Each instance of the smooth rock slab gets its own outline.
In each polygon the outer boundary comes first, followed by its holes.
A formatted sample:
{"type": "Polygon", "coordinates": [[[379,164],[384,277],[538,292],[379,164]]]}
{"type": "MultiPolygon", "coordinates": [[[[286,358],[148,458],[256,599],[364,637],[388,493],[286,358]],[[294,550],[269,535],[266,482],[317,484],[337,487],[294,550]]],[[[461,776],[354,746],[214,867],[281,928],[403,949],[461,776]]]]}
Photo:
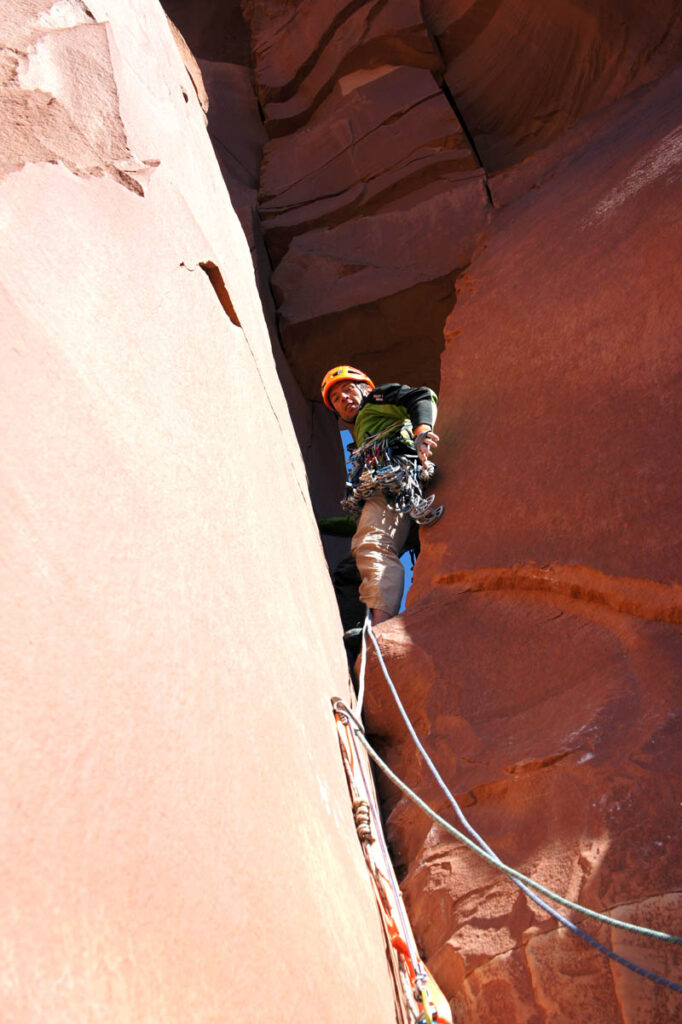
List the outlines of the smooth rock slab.
{"type": "Polygon", "coordinates": [[[383,936],[355,830],[329,700],[348,686],[340,623],[309,499],[305,470],[275,366],[247,245],[211,149],[201,108],[160,6],[147,0],[23,1],[11,4],[0,28],[3,96],[20,115],[3,122],[0,186],[0,369],[2,583],[0,590],[2,641],[0,916],[3,1020],[34,1024],[95,1021],[211,1023],[296,1018],[309,1005],[326,1021],[355,1024],[359,1002],[381,1024],[396,1020],[383,936]]]}

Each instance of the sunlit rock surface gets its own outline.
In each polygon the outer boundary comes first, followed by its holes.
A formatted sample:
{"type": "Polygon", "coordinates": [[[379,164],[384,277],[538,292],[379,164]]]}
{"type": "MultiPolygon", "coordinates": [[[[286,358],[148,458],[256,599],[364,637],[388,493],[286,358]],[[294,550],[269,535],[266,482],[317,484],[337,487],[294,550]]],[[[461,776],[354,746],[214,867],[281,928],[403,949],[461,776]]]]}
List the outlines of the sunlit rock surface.
{"type": "Polygon", "coordinates": [[[0,925],[3,1020],[31,1024],[101,1020],[175,1022],[293,1020],[312,1007],[320,1020],[356,1024],[359,1004],[371,1019],[390,1024],[396,1017],[381,929],[353,824],[329,701],[346,687],[347,673],[338,617],[308,496],[304,467],[275,368],[246,243],[213,155],[199,101],[159,5],[144,0],[9,4],[1,19],[0,269],[2,473],[2,812],[0,925]]]}
{"type": "MultiPolygon", "coordinates": [[[[216,4],[212,2],[198,3],[194,0],[165,0],[165,10],[175,19],[198,59],[195,63],[201,74],[201,90],[206,94],[208,131],[232,203],[250,246],[259,294],[270,337],[278,373],[304,461],[314,511],[318,517],[336,514],[344,489],[344,468],[336,424],[319,402],[305,398],[282,349],[271,285],[271,260],[265,245],[258,203],[258,191],[263,149],[268,137],[263,124],[253,81],[247,27],[238,3],[216,4]]],[[[331,566],[348,553],[348,541],[325,536],[324,547],[331,566]]],[[[311,397],[318,398],[317,386],[311,389],[311,397]]],[[[179,46],[185,60],[184,36],[179,46]]]]}
{"type": "MultiPolygon", "coordinates": [[[[390,668],[432,756],[474,825],[504,860],[571,899],[679,935],[682,921],[678,872],[680,746],[677,714],[682,663],[682,564],[677,536],[682,497],[680,465],[682,337],[680,249],[682,164],[679,72],[621,106],[588,147],[563,164],[553,179],[501,213],[458,286],[458,302],[447,324],[442,372],[438,496],[447,508],[441,523],[422,534],[422,550],[406,614],[379,629],[390,668]]],[[[404,887],[419,939],[460,1020],[569,1022],[579,1015],[595,1023],[679,1021],[680,997],[614,965],[562,930],[492,869],[388,790],[389,832],[405,875],[404,887]]],[[[392,766],[452,820],[452,813],[413,749],[377,670],[372,671],[367,716],[392,766]]],[[[621,954],[680,982],[680,956],[677,950],[582,920],[582,925],[621,954]]]]}
{"type": "MultiPolygon", "coordinates": [[[[680,632],[679,492],[680,80],[668,73],[681,59],[679,3],[577,5],[438,0],[378,2],[165,0],[176,35],[152,0],[22,0],[3,11],[0,128],[5,443],[3,777],[9,781],[3,854],[5,1015],[24,1021],[75,1020],[103,1003],[125,1019],[250,1021],[257,1009],[283,1020],[310,1006],[324,1022],[394,1019],[380,939],[348,813],[326,700],[345,686],[344,654],[311,512],[335,511],[342,462],[332,416],[315,400],[320,376],[332,363],[356,361],[378,379],[430,383],[441,391],[438,495],[447,513],[424,542],[407,614],[380,629],[390,665],[421,733],[473,822],[504,858],[570,897],[648,925],[681,932],[676,857],[680,632]],[[207,142],[206,126],[247,246],[207,142]]],[[[520,1024],[666,1024],[680,1020],[679,999],[598,957],[387,789],[389,830],[421,946],[461,1021],[520,1024]]],[[[443,811],[446,806],[426,776],[373,668],[367,698],[368,720],[390,761],[443,811]]],[[[586,923],[617,951],[680,981],[672,952],[586,923]]]]}

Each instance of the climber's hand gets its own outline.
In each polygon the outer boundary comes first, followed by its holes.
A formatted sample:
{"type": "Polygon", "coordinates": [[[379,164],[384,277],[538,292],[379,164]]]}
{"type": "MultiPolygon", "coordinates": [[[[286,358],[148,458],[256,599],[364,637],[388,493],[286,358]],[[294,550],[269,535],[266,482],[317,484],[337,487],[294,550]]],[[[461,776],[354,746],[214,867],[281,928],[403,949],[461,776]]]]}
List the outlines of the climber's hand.
{"type": "Polygon", "coordinates": [[[421,464],[425,465],[427,461],[431,458],[432,450],[436,448],[440,438],[431,430],[421,432],[415,436],[415,445],[421,464]]]}

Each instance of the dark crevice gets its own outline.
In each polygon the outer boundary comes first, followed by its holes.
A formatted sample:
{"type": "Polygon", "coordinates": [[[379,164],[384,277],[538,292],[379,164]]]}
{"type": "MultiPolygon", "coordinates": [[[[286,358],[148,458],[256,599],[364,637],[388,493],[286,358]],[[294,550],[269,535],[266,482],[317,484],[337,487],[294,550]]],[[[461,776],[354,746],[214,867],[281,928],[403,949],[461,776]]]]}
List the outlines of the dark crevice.
{"type": "Polygon", "coordinates": [[[210,261],[205,262],[200,262],[199,265],[206,274],[220,302],[223,309],[233,324],[238,327],[242,327],[240,323],[220,270],[218,266],[210,261]]]}
{"type": "Polygon", "coordinates": [[[486,193],[491,206],[495,206],[491,191],[488,184],[487,172],[480,154],[478,150],[473,136],[469,130],[452,93],[444,77],[434,75],[436,81],[452,109],[457,119],[473,153],[485,175],[483,182],[486,193]]]}
{"type": "MultiPolygon", "coordinates": [[[[210,128],[210,118],[207,127],[207,132],[212,143],[214,149],[221,148],[227,156],[240,166],[251,181],[253,178],[253,173],[250,167],[246,165],[236,152],[230,149],[223,139],[215,134],[210,128]]],[[[229,182],[224,176],[224,179],[229,191],[229,182]]]]}
{"type": "Polygon", "coordinates": [[[233,64],[249,67],[250,61],[249,32],[240,3],[210,3],[193,0],[161,0],[161,5],[184,38],[196,58],[208,61],[233,64]]]}

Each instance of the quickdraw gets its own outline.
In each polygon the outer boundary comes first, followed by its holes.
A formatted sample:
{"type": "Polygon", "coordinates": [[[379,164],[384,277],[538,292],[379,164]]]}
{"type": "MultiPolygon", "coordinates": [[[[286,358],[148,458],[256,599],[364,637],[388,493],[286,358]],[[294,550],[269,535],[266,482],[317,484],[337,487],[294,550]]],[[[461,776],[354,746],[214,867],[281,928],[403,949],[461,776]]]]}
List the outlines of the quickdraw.
{"type": "Polygon", "coordinates": [[[400,449],[402,425],[393,426],[374,436],[360,446],[349,445],[348,479],[345,497],[341,504],[346,513],[357,516],[366,500],[376,493],[383,493],[389,506],[398,511],[409,515],[418,525],[428,526],[438,521],[444,510],[443,506],[434,507],[435,495],[424,498],[423,489],[433,477],[435,470],[434,464],[428,460],[423,467],[416,455],[400,449]]]}
{"type": "Polygon", "coordinates": [[[396,970],[396,988],[400,995],[405,1024],[453,1024],[448,1002],[419,956],[385,841],[374,790],[368,778],[353,730],[353,714],[343,701],[337,698],[332,701],[342,758],[352,801],[356,826],[373,887],[382,922],[396,970]]]}

